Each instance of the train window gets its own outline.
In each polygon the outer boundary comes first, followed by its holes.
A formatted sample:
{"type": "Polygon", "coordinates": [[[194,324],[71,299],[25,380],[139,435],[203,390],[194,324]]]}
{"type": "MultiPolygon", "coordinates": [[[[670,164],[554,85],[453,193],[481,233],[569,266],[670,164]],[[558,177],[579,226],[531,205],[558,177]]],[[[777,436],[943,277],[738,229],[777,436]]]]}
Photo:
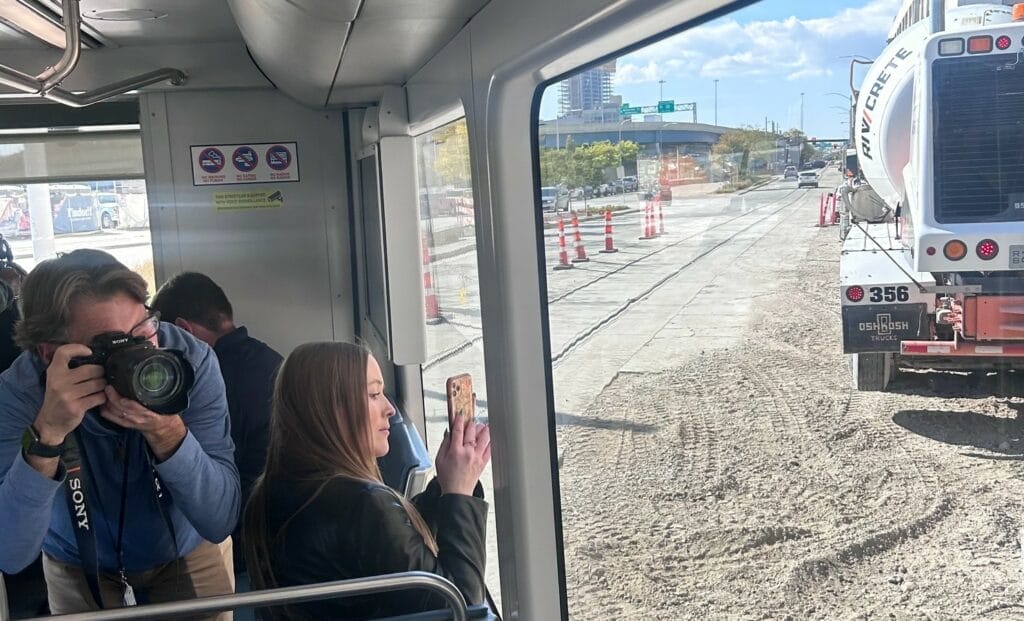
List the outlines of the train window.
{"type": "MultiPolygon", "coordinates": [[[[484,365],[475,216],[467,125],[464,118],[419,136],[416,140],[420,217],[423,245],[423,259],[427,328],[427,360],[422,366],[428,447],[437,447],[447,426],[446,378],[464,373],[471,374],[476,397],[477,419],[487,421],[487,397],[484,365]]],[[[492,474],[489,466],[481,478],[486,497],[491,500],[487,529],[487,585],[499,606],[498,554],[494,512],[492,474]]]]}
{"type": "Polygon", "coordinates": [[[94,248],[106,250],[146,278],[152,291],[155,281],[146,187],[143,177],[141,143],[137,127],[114,127],[64,128],[59,132],[25,130],[0,135],[0,232],[9,243],[16,262],[29,271],[39,261],[79,248],[94,248]]]}
{"type": "MultiPolygon", "coordinates": [[[[878,102],[870,114],[853,115],[847,58],[879,58],[872,70],[908,57],[898,46],[886,51],[887,32],[902,21],[898,2],[793,3],[774,0],[755,4],[625,55],[587,67],[548,85],[539,102],[537,211],[545,268],[566,586],[569,618],[842,618],[884,611],[910,616],[949,607],[959,617],[990,606],[976,585],[1004,577],[997,590],[1012,589],[1019,522],[1013,493],[997,494],[988,481],[1017,475],[1019,407],[977,392],[950,400],[942,385],[966,386],[968,381],[902,369],[886,393],[894,356],[849,357],[842,343],[850,312],[839,297],[838,195],[864,180],[844,181],[844,161],[854,130],[892,114],[906,114],[874,148],[910,154],[911,79],[856,85],[878,102]],[[956,524],[974,524],[966,536],[956,524]]],[[[860,322],[864,351],[891,351],[890,334],[911,325],[876,305],[860,322]]],[[[847,293],[906,313],[918,288],[879,287],[847,293]]],[[[901,282],[907,278],[861,236],[862,250],[901,282]]],[[[881,183],[883,170],[905,170],[875,161],[863,169],[881,183]]],[[[978,256],[998,253],[992,240],[976,247],[978,256]]]]}

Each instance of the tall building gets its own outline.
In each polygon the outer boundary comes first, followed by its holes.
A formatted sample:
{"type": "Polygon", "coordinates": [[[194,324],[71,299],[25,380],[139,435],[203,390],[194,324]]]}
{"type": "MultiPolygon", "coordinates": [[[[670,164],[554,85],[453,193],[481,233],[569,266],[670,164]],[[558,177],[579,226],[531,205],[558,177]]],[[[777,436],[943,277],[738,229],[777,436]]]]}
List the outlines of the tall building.
{"type": "Polygon", "coordinates": [[[586,112],[605,109],[619,106],[616,102],[619,98],[613,96],[612,87],[612,80],[616,70],[616,61],[612,60],[605,64],[583,71],[568,78],[560,83],[560,107],[559,118],[574,117],[584,118],[590,116],[586,112]]]}

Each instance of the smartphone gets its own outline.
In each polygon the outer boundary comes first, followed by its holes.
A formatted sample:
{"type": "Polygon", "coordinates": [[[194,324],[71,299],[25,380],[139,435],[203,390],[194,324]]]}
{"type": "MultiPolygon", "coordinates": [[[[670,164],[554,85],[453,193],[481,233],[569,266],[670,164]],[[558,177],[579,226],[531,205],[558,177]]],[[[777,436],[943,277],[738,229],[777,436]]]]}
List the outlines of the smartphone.
{"type": "Polygon", "coordinates": [[[472,378],[468,373],[447,378],[446,385],[446,391],[448,408],[449,426],[450,431],[456,423],[465,425],[475,419],[475,397],[472,384],[472,378]]]}

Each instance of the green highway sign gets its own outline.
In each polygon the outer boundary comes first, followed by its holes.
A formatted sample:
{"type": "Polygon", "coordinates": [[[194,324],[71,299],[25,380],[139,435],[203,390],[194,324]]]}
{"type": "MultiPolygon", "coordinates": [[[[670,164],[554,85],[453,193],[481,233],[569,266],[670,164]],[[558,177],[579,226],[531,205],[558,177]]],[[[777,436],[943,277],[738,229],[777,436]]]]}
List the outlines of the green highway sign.
{"type": "Polygon", "coordinates": [[[642,113],[641,107],[627,107],[623,106],[620,110],[620,115],[625,116],[629,116],[642,113]]]}
{"type": "Polygon", "coordinates": [[[659,101],[657,105],[657,113],[670,113],[675,111],[675,104],[674,100],[667,100],[665,101],[659,101]]]}

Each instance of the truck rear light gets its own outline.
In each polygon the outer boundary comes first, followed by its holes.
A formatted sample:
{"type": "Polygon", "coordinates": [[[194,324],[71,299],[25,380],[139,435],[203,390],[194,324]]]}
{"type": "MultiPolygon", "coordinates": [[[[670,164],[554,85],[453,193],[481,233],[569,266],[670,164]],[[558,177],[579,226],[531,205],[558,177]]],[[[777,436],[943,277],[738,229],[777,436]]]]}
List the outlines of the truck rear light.
{"type": "Polygon", "coordinates": [[[930,246],[926,248],[926,254],[929,256],[933,256],[935,255],[937,251],[935,247],[931,246],[930,246]]]}
{"type": "Polygon", "coordinates": [[[949,260],[954,261],[958,261],[964,258],[967,253],[967,247],[965,243],[959,240],[951,240],[944,245],[943,250],[944,256],[949,260]]]}
{"type": "Polygon", "coordinates": [[[995,44],[999,50],[1005,50],[1011,46],[1012,42],[1011,37],[1004,35],[997,37],[995,44]]]}
{"type": "Polygon", "coordinates": [[[938,52],[940,56],[949,56],[960,55],[964,53],[965,45],[964,39],[960,38],[955,38],[951,39],[945,39],[939,42],[938,47],[938,52]]]}
{"type": "Polygon", "coordinates": [[[971,37],[967,40],[967,47],[968,53],[972,54],[987,53],[992,51],[993,47],[993,40],[991,36],[987,35],[982,35],[971,37]]]}
{"type": "Polygon", "coordinates": [[[983,260],[992,260],[998,253],[999,249],[997,244],[994,240],[986,239],[979,242],[976,248],[976,252],[978,257],[983,260]]]}
{"type": "Polygon", "coordinates": [[[852,302],[858,302],[863,300],[865,293],[864,289],[860,286],[855,285],[847,288],[846,291],[846,297],[852,302]]]}

